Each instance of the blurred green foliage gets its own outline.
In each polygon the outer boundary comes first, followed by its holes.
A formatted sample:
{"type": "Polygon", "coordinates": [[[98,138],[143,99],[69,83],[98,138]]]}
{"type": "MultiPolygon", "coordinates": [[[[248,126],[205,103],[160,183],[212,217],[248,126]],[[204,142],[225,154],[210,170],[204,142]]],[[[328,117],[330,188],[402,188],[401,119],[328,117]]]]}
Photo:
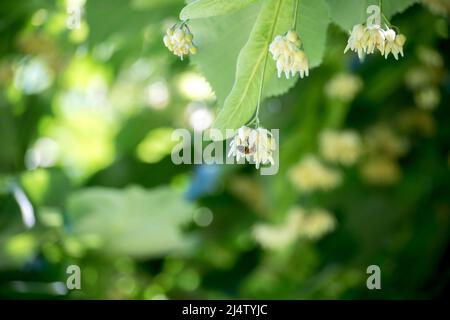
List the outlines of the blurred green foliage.
{"type": "MultiPolygon", "coordinates": [[[[311,77],[295,82],[284,80],[274,94],[293,86],[285,95],[266,99],[261,108],[261,121],[266,128],[280,128],[280,171],[275,176],[260,176],[252,165],[173,165],[170,155],[173,144],[169,137],[174,128],[198,129],[217,115],[233,85],[237,59],[257,16],[261,0],[237,12],[189,22],[200,52],[191,61],[178,61],[161,43],[165,30],[176,22],[185,3],[181,0],[86,0],[80,28],[71,30],[66,27],[66,2],[45,0],[7,0],[0,3],[0,298],[95,298],[122,299],[231,298],[310,299],[430,298],[441,295],[449,281],[450,157],[448,8],[438,0],[416,4],[391,20],[408,37],[404,58],[398,61],[370,55],[362,64],[351,54],[343,55],[347,36],[339,27],[356,24],[338,12],[332,15],[322,65],[311,70],[311,77]],[[328,191],[304,192],[296,188],[294,172],[301,160],[312,154],[321,158],[321,134],[327,129],[338,130],[354,129],[364,145],[359,161],[350,167],[321,160],[341,174],[341,183],[328,191]],[[66,290],[66,268],[74,263],[82,269],[82,290],[66,290]],[[366,268],[374,263],[382,269],[382,290],[368,291],[366,268]],[[348,98],[349,83],[330,85],[341,74],[353,76],[361,86],[348,98]],[[316,208],[325,208],[327,219],[311,219],[316,208]],[[32,228],[25,227],[30,215],[27,204],[32,205],[32,228]],[[300,219],[299,230],[290,228],[291,219],[300,219]]],[[[401,2],[398,8],[387,7],[389,16],[408,7],[401,2]]]]}

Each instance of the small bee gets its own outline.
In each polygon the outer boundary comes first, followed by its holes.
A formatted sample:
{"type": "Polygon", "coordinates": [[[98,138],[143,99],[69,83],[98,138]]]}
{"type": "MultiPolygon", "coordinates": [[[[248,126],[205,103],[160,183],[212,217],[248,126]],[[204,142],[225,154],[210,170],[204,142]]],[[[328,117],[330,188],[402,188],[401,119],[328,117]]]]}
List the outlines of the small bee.
{"type": "Polygon", "coordinates": [[[241,145],[237,146],[237,150],[242,153],[246,155],[250,155],[254,154],[256,150],[256,146],[254,146],[251,148],[247,147],[249,146],[244,146],[241,145]]]}

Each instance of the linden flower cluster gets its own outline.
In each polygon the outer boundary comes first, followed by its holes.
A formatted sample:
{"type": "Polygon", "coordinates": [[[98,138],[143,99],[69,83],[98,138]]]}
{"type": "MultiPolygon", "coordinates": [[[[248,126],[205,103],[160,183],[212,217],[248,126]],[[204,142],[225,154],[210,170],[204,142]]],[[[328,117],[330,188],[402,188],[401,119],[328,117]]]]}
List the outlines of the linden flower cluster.
{"type": "Polygon", "coordinates": [[[261,165],[269,164],[274,165],[273,153],[276,149],[276,143],[271,133],[267,129],[261,128],[253,129],[244,125],[243,127],[239,128],[237,134],[235,135],[230,143],[230,150],[228,156],[234,156],[238,162],[242,157],[249,162],[253,160],[258,170],[261,165]]]}
{"type": "Polygon", "coordinates": [[[341,181],[341,176],[339,172],[324,165],[314,156],[308,155],[290,170],[289,175],[292,182],[300,191],[311,192],[317,190],[329,190],[337,186],[341,181]]]}
{"type": "Polygon", "coordinates": [[[355,131],[349,130],[339,132],[330,130],[326,130],[321,134],[320,141],[320,150],[323,157],[328,161],[345,165],[352,165],[357,161],[361,154],[362,148],[362,144],[360,136],[355,131]]]}
{"type": "Polygon", "coordinates": [[[178,56],[183,60],[183,57],[192,54],[196,54],[197,50],[192,41],[194,37],[184,23],[182,25],[175,28],[173,27],[168,29],[163,39],[165,46],[173,53],[178,56]]]}
{"type": "Polygon", "coordinates": [[[289,213],[284,222],[278,225],[266,224],[258,224],[253,227],[252,234],[254,239],[263,247],[269,249],[281,249],[286,247],[291,244],[298,239],[299,235],[299,229],[301,221],[301,216],[296,213],[289,213]]]}
{"type": "Polygon", "coordinates": [[[324,209],[320,208],[314,208],[306,212],[300,208],[297,209],[300,219],[299,233],[301,237],[304,237],[310,240],[316,240],[322,237],[326,234],[334,230],[336,226],[336,220],[334,216],[328,211],[324,209]]]}
{"type": "Polygon", "coordinates": [[[365,180],[371,184],[376,185],[390,185],[398,182],[401,178],[401,170],[398,164],[395,160],[390,158],[386,156],[376,156],[365,161],[361,167],[361,172],[362,176],[365,180]]]}
{"type": "Polygon", "coordinates": [[[300,238],[304,238],[310,240],[318,240],[326,234],[333,231],[336,226],[336,219],[330,212],[324,209],[320,208],[305,209],[301,207],[296,206],[289,211],[285,221],[277,225],[262,223],[254,226],[252,232],[253,237],[259,244],[265,248],[274,250],[278,249],[282,249],[290,245],[300,238]]]}
{"type": "Polygon", "coordinates": [[[367,132],[364,138],[364,143],[366,150],[367,158],[362,162],[360,167],[361,175],[367,183],[374,185],[391,185],[398,182],[401,178],[402,174],[401,169],[398,163],[398,159],[408,151],[409,145],[407,140],[401,136],[399,136],[389,125],[382,123],[371,127],[367,132]]]}
{"type": "Polygon", "coordinates": [[[345,73],[339,73],[332,78],[328,81],[325,87],[325,93],[329,98],[336,99],[346,102],[353,100],[356,95],[361,89],[363,85],[362,80],[358,77],[354,75],[345,73]]]}
{"type": "Polygon", "coordinates": [[[299,36],[295,31],[291,30],[283,36],[279,35],[278,34],[270,45],[269,50],[273,58],[276,62],[278,77],[280,78],[283,71],[288,80],[290,76],[294,77],[297,72],[299,73],[301,78],[309,75],[309,67],[308,60],[304,51],[300,49],[301,43],[299,36]]]}
{"type": "Polygon", "coordinates": [[[386,59],[391,52],[397,61],[399,54],[404,57],[403,48],[407,38],[402,34],[398,34],[387,26],[385,31],[379,25],[365,26],[361,24],[357,24],[353,28],[348,39],[348,43],[344,51],[345,54],[349,50],[356,52],[361,60],[365,54],[373,54],[376,48],[386,59]]]}

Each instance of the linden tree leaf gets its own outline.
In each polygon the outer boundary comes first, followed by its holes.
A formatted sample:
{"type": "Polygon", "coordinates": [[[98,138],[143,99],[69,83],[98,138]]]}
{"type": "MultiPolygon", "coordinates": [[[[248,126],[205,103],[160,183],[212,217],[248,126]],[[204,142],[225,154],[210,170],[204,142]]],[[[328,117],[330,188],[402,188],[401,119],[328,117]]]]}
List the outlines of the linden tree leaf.
{"type": "Polygon", "coordinates": [[[194,35],[194,42],[199,49],[197,53],[191,57],[191,61],[195,65],[210,84],[214,91],[219,105],[222,105],[226,97],[232,88],[235,76],[237,58],[241,49],[245,44],[258,14],[260,6],[260,0],[240,10],[230,13],[224,16],[220,16],[212,18],[198,19],[189,22],[189,26],[194,35]]]}
{"type": "Polygon", "coordinates": [[[322,59],[325,52],[327,31],[330,22],[329,13],[329,8],[324,0],[317,0],[313,1],[305,0],[299,0],[299,6],[297,14],[297,31],[299,34],[306,54],[308,58],[310,68],[314,68],[322,63],[322,59]]]}
{"type": "Polygon", "coordinates": [[[268,49],[271,42],[276,35],[283,34],[290,29],[293,19],[292,11],[294,2],[291,0],[267,0],[263,4],[247,42],[240,52],[237,63],[235,81],[230,93],[226,99],[223,108],[219,113],[213,127],[220,130],[225,131],[225,129],[236,129],[248,122],[255,110],[259,94],[259,90],[263,74],[264,65],[267,60],[266,71],[264,82],[269,82],[272,78],[276,76],[275,64],[269,55],[268,49]]]}
{"type": "Polygon", "coordinates": [[[364,22],[366,18],[366,14],[367,2],[360,0],[326,0],[328,4],[331,20],[344,30],[348,31],[352,29],[354,25],[359,24],[364,22]]]}
{"type": "Polygon", "coordinates": [[[222,15],[241,9],[245,7],[256,0],[195,0],[183,8],[180,14],[180,19],[182,20],[202,18],[212,17],[222,15]]]}
{"type": "MultiPolygon", "coordinates": [[[[263,98],[284,93],[294,85],[299,76],[290,79],[278,78],[276,74],[276,64],[273,60],[268,50],[270,44],[276,35],[284,34],[292,28],[295,0],[268,0],[263,5],[247,42],[240,52],[237,63],[235,82],[213,126],[216,129],[222,130],[229,129],[236,129],[247,123],[256,110],[260,86],[263,74],[264,64],[267,58],[266,71],[264,81],[263,98]]],[[[319,65],[325,50],[326,32],[329,22],[328,8],[323,0],[313,1],[302,0],[299,5],[298,16],[298,31],[303,42],[306,53],[312,67],[319,65]]]]}
{"type": "Polygon", "coordinates": [[[182,195],[167,187],[163,187],[147,190],[137,187],[130,187],[122,190],[96,187],[83,190],[71,195],[68,202],[67,210],[73,232],[81,241],[91,242],[94,238],[100,250],[109,254],[116,255],[126,255],[136,257],[158,256],[174,250],[185,248],[186,238],[182,232],[182,226],[191,220],[193,206],[183,199],[182,195]]]}
{"type": "Polygon", "coordinates": [[[382,0],[382,10],[385,15],[385,16],[389,18],[398,13],[401,13],[414,4],[419,2],[419,0],[382,0]]]}

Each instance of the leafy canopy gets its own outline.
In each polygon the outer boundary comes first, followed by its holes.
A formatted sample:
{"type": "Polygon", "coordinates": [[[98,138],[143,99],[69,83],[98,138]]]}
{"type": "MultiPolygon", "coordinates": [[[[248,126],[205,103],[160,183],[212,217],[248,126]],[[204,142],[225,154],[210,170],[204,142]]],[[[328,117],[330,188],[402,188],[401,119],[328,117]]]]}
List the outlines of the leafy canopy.
{"type": "MultiPolygon", "coordinates": [[[[268,53],[269,46],[275,36],[283,34],[293,28],[296,0],[195,0],[188,4],[180,13],[180,18],[189,22],[200,52],[193,58],[193,62],[200,69],[215,91],[220,109],[213,127],[220,130],[240,128],[249,121],[256,110],[264,68],[266,68],[263,84],[262,98],[266,98],[283,94],[295,85],[297,78],[291,79],[277,78],[275,63],[268,53]]],[[[311,68],[319,66],[325,53],[327,30],[330,22],[334,22],[345,31],[349,31],[354,24],[362,23],[366,18],[366,6],[377,1],[343,0],[298,0],[298,6],[296,30],[300,36],[311,68]]],[[[383,13],[388,17],[404,10],[418,0],[382,0],[383,13]]]]}

